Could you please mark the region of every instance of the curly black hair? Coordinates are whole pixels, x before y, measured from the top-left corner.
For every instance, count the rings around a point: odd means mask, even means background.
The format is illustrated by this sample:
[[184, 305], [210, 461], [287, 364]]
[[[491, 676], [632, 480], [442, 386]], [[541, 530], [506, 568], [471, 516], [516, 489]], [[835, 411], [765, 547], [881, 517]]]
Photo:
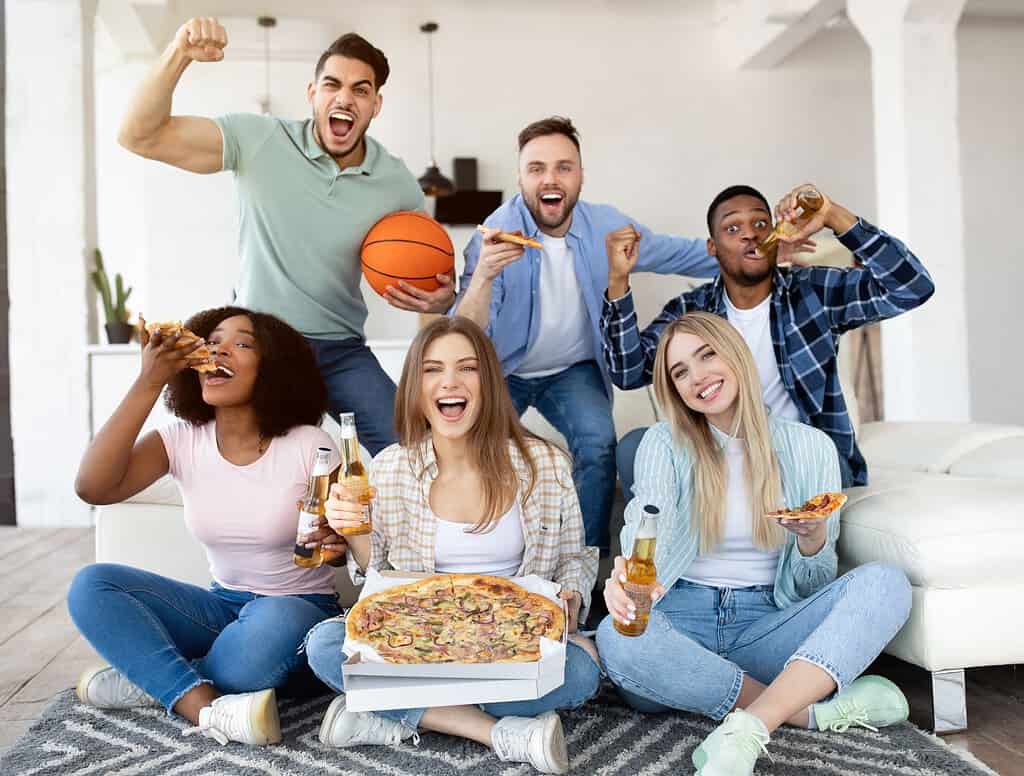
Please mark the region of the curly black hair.
[[[319, 425], [328, 407], [327, 390], [310, 346], [299, 332], [275, 316], [233, 306], [227, 306], [200, 311], [183, 324], [201, 338], [207, 338], [223, 320], [237, 316], [247, 316], [252, 322], [260, 356], [259, 371], [254, 386], [251, 403], [255, 411], [261, 435], [267, 439], [280, 436], [299, 425]], [[215, 408], [204, 402], [197, 372], [187, 368], [174, 376], [167, 386], [165, 405], [175, 416], [194, 425], [203, 425], [214, 418]]]

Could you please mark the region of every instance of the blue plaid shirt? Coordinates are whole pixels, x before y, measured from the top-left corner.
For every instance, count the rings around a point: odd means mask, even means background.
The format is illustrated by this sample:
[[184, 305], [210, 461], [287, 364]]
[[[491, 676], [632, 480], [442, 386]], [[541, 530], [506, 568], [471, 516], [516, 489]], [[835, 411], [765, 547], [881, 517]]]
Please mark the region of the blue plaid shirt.
[[[862, 264], [850, 269], [815, 267], [775, 271], [771, 299], [771, 326], [773, 346], [782, 381], [801, 416], [801, 420], [827, 433], [848, 463], [854, 485], [867, 485], [867, 466], [857, 444], [840, 384], [837, 361], [839, 335], [868, 323], [890, 318], [919, 306], [932, 296], [935, 288], [926, 269], [901, 241], [861, 219], [838, 239]], [[601, 323], [604, 357], [613, 383], [624, 390], [651, 384], [653, 364], [660, 334], [670, 322], [690, 311], [707, 311], [726, 317], [725, 289], [720, 277], [670, 301], [650, 325], [640, 332], [631, 292], [616, 300], [604, 299]]]

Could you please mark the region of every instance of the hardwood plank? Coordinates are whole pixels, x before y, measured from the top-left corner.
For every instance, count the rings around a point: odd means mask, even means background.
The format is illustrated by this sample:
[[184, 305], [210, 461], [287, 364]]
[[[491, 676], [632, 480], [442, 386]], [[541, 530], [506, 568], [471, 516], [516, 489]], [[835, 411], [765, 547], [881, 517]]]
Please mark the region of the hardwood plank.
[[31, 593], [46, 593], [60, 597], [66, 594], [68, 584], [81, 567], [91, 562], [96, 555], [91, 529], [65, 529], [74, 532], [53, 538], [60, 543], [40, 548], [46, 557], [41, 557], [20, 565], [17, 569], [0, 575], [0, 605], [17, 605], [19, 597]]
[[83, 670], [97, 663], [103, 662], [84, 638], [78, 636], [66, 648], [56, 655], [17, 693], [13, 696], [3, 708], [8, 708], [15, 705], [47, 704], [58, 694], [64, 690], [74, 686]]
[[43, 533], [53, 533], [39, 529], [20, 529], [16, 527], [2, 526], [0, 530], [0, 560], [9, 557], [23, 548], [40, 541]]
[[65, 607], [55, 607], [0, 647], [0, 706], [4, 705], [25, 686], [59, 654], [79, 637], [75, 630]]
[[22, 735], [33, 725], [34, 719], [26, 719], [24, 720], [5, 720], [0, 727], [0, 756]]

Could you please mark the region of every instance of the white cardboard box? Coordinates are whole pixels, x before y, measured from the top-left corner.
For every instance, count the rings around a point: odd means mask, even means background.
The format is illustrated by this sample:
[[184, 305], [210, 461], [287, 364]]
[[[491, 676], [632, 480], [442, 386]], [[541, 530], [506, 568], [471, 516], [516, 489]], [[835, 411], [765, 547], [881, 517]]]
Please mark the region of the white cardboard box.
[[[364, 660], [359, 652], [350, 653], [343, 666], [347, 709], [354, 711], [417, 708], [535, 699], [547, 694], [564, 683], [566, 645], [564, 633], [560, 642], [541, 638], [541, 659], [535, 662], [478, 664], [456, 663], [426, 664], [396, 664]], [[386, 576], [370, 571], [360, 597], [368, 595], [395, 585], [407, 583], [426, 575], [399, 576], [385, 572]], [[542, 591], [564, 606], [564, 602], [551, 592], [555, 586], [538, 579], [547, 588]], [[527, 578], [517, 581], [540, 592], [532, 581]]]

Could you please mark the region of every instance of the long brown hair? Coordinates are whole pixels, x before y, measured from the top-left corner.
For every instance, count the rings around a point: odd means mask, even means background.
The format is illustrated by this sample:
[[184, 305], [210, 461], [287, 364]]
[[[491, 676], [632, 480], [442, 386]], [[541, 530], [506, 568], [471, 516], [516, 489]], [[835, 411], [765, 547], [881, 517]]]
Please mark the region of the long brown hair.
[[542, 441], [553, 453], [557, 448], [528, 431], [523, 427], [510, 397], [498, 357], [490, 340], [479, 326], [466, 317], [437, 318], [421, 330], [413, 341], [407, 354], [398, 388], [395, 409], [395, 423], [401, 446], [422, 456], [422, 444], [431, 431], [422, 402], [423, 361], [426, 350], [436, 339], [457, 333], [470, 341], [478, 361], [480, 386], [479, 414], [468, 434], [467, 442], [471, 461], [480, 475], [484, 494], [482, 518], [472, 527], [471, 532], [486, 532], [508, 508], [518, 491], [519, 478], [513, 464], [509, 445], [510, 441], [524, 460], [529, 470], [528, 487], [522, 498], [525, 503], [532, 492], [537, 477], [537, 467], [530, 450], [530, 441]]
[[721, 316], [694, 311], [670, 323], [663, 332], [658, 345], [653, 370], [655, 392], [677, 442], [687, 447], [693, 456], [694, 504], [691, 525], [699, 540], [701, 553], [712, 552], [721, 539], [724, 529], [727, 486], [727, 470], [723, 453], [712, 432], [706, 416], [688, 407], [680, 396], [670, 374], [667, 351], [673, 338], [680, 333], [690, 334], [706, 342], [734, 373], [738, 384], [736, 404], [735, 433], [745, 442], [746, 470], [751, 503], [752, 536], [755, 545], [762, 549], [775, 549], [783, 544], [784, 532], [775, 522], [764, 518], [765, 513], [783, 506], [779, 465], [774, 450], [761, 391], [760, 380], [752, 354], [739, 332]]

